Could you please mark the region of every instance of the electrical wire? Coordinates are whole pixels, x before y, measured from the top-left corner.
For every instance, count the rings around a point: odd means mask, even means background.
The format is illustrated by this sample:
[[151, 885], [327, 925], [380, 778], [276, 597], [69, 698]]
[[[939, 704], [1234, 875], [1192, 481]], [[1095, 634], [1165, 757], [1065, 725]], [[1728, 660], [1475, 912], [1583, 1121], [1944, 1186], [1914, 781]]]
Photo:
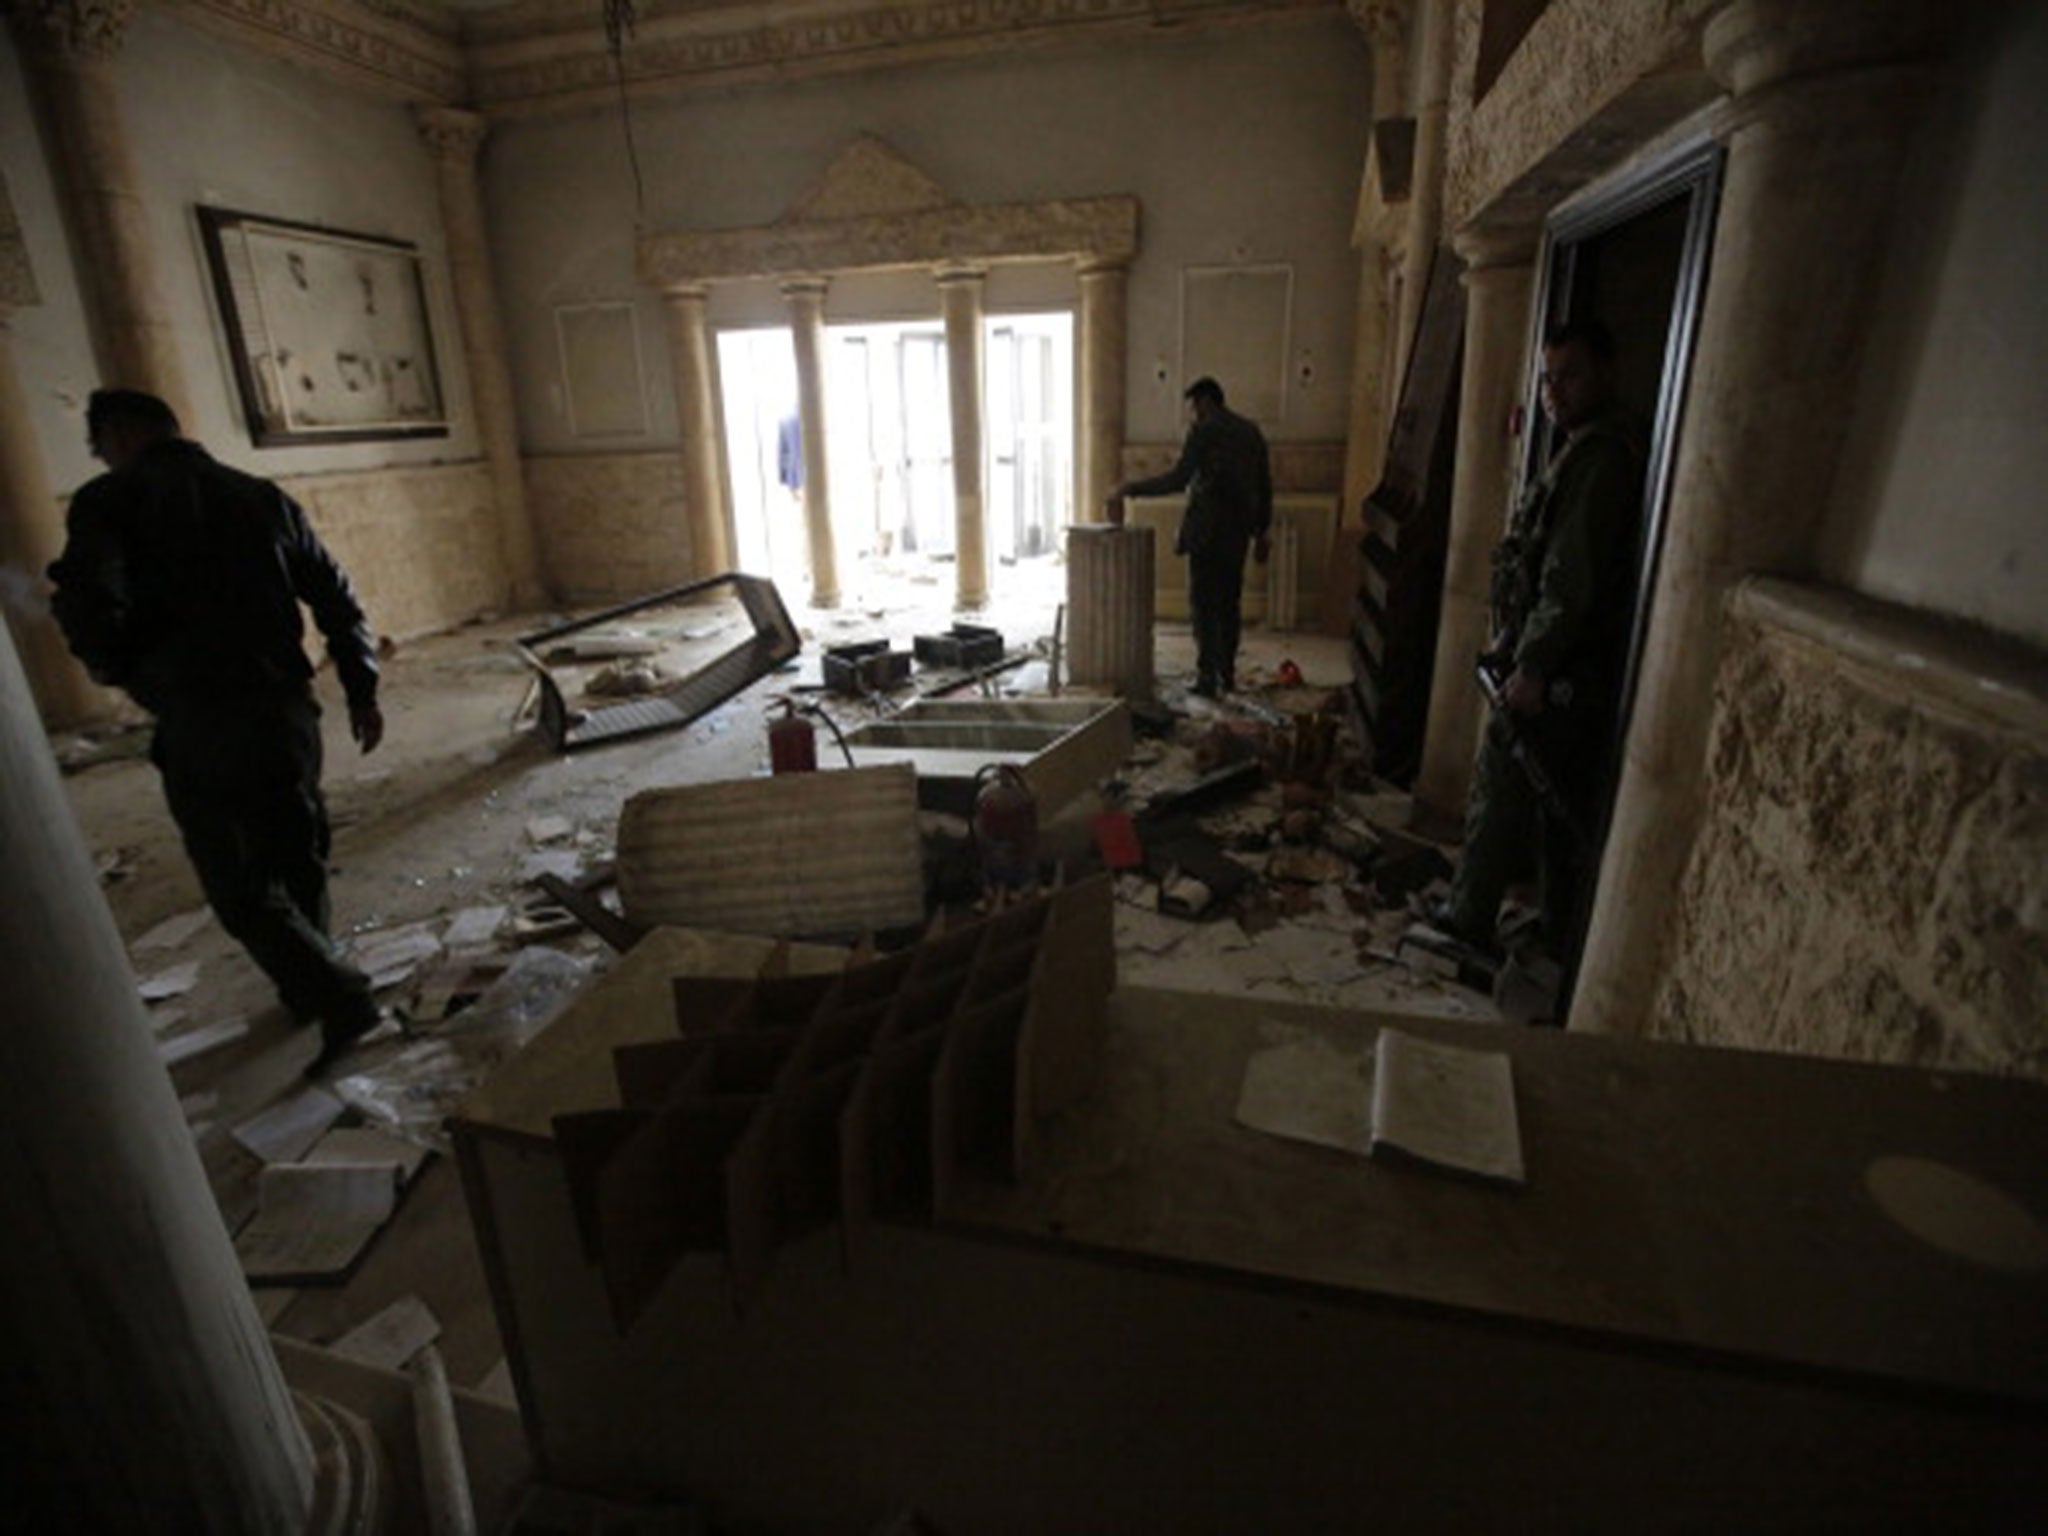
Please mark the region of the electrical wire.
[[630, 98], [626, 85], [623, 57], [625, 43], [632, 37], [637, 20], [635, 0], [603, 0], [603, 18], [607, 48], [612, 60], [614, 78], [619, 98], [621, 121], [634, 189], [636, 231], [645, 229], [645, 204], [644, 185], [633, 124]]

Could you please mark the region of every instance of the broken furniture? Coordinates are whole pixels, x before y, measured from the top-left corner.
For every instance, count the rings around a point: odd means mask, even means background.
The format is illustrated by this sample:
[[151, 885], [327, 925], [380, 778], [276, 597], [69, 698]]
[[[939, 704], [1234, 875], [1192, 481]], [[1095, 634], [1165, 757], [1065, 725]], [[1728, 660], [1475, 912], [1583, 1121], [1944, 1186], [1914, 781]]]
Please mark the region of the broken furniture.
[[[535, 675], [540, 694], [540, 726], [556, 750], [564, 751], [684, 726], [777, 668], [801, 652], [801, 640], [771, 580], [733, 572], [680, 586], [518, 638], [515, 651]], [[564, 697], [559, 679], [544, 654], [560, 642], [575, 646], [576, 639], [624, 617], [728, 590], [737, 597], [753, 627], [751, 636], [679, 680], [612, 704], [571, 706]]]
[[898, 764], [651, 789], [630, 796], [620, 814], [616, 856], [623, 921], [641, 930], [659, 924], [706, 927], [773, 936], [849, 936], [922, 924], [926, 910], [918, 821], [918, 781], [911, 768]]
[[914, 636], [913, 646], [916, 660], [920, 666], [939, 668], [976, 669], [1001, 661], [1004, 654], [1003, 636], [1000, 631], [984, 626], [954, 623], [946, 633]]
[[1350, 701], [1374, 774], [1403, 787], [1411, 786], [1420, 765], [1431, 695], [1448, 545], [1465, 307], [1460, 262], [1448, 248], [1438, 248], [1432, 265], [1422, 314], [1391, 430], [1382, 478], [1363, 504], [1365, 528], [1349, 631], [1353, 678]]
[[1133, 740], [1129, 712], [1121, 702], [1083, 699], [947, 700], [923, 699], [882, 720], [865, 723], [846, 733], [845, 742], [855, 765], [908, 764], [917, 771], [917, 800], [922, 807], [965, 816], [972, 810], [977, 773], [990, 764], [1011, 764], [1022, 771], [1045, 819], [1118, 769], [1131, 752]]
[[[1943, 1525], [1995, 1529], [2048, 1500], [2048, 1277], [2039, 1222], [1997, 1191], [2037, 1192], [2048, 1145], [2048, 1090], [2031, 1083], [1588, 1036], [1403, 1019], [1404, 1032], [1511, 1055], [1529, 1184], [1512, 1192], [1266, 1136], [1232, 1121], [1245, 1066], [1278, 1025], [1368, 1059], [1377, 1019], [1268, 1001], [1126, 990], [1113, 993], [1097, 1091], [1039, 1126], [1019, 1184], [963, 1170], [934, 1224], [876, 1210], [850, 1258], [833, 1223], [788, 1236], [741, 1314], [717, 1253], [683, 1252], [620, 1336], [601, 1269], [585, 1261], [554, 1116], [618, 1106], [618, 1046], [673, 1040], [671, 965], [715, 963], [722, 940], [653, 934], [464, 1108], [456, 1136], [470, 1205], [540, 1475], [562, 1483], [696, 1498], [765, 1529], [861, 1531], [876, 1512], [914, 1502], [941, 1529], [983, 1533], [1315, 1531], [1506, 1524], [1534, 1509], [1560, 1529], [1617, 1530], [1666, 1524], [1887, 1527], [1905, 1510], [1941, 1510]], [[770, 946], [753, 944], [722, 969], [748, 988]], [[843, 956], [791, 950], [790, 975], [842, 967]]]
[[1121, 697], [1147, 699], [1155, 692], [1154, 631], [1155, 533], [1152, 528], [1105, 524], [1075, 524], [1067, 529], [1067, 659], [1070, 681], [1079, 686], [1099, 686]]
[[828, 691], [857, 699], [904, 682], [910, 675], [912, 656], [910, 652], [894, 651], [886, 640], [831, 646], [824, 651], [821, 662], [823, 684]]
[[767, 1283], [775, 1251], [820, 1227], [835, 1225], [848, 1262], [856, 1261], [868, 1226], [877, 1219], [933, 1220], [967, 1165], [1009, 1179], [1025, 1164], [1036, 1119], [1069, 1101], [1099, 1046], [1099, 1025], [1115, 971], [1109, 883], [1102, 877], [950, 926], [937, 925], [922, 943], [880, 959], [856, 957], [839, 971], [789, 972], [787, 951], [775, 951], [752, 978], [676, 977], [670, 1035], [613, 1047], [616, 1106], [559, 1113], [550, 1123], [586, 1259], [601, 1272], [618, 1332], [626, 1333], [673, 1270], [690, 1254], [722, 1254], [737, 1299], [750, 1302]]

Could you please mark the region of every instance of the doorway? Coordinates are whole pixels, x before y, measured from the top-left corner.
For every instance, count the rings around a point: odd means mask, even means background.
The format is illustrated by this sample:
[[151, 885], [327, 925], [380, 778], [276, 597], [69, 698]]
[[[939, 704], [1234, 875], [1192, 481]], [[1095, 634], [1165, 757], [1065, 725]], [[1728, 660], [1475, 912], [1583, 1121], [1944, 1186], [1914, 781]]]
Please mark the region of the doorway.
[[[826, 331], [827, 459], [835, 552], [843, 584], [855, 595], [877, 560], [901, 567], [953, 561], [957, 548], [948, 359], [942, 322], [927, 321], [833, 325]], [[1054, 555], [1073, 512], [1073, 317], [1070, 311], [984, 316], [984, 469], [990, 555], [1000, 564]], [[808, 581], [809, 553], [802, 503], [803, 463], [792, 335], [787, 327], [720, 331], [718, 353], [730, 495], [739, 569], [772, 577], [785, 590], [802, 590]]]
[[[1565, 951], [1561, 1015], [1566, 1017], [1594, 896], [1630, 721], [1666, 521], [1677, 439], [1706, 279], [1725, 156], [1719, 145], [1702, 139], [1679, 146], [1668, 155], [1581, 197], [1553, 214], [1546, 229], [1540, 295], [1536, 310], [1537, 337], [1568, 320], [1598, 319], [1615, 337], [1613, 379], [1620, 405], [1648, 428], [1647, 470], [1621, 694], [1598, 775], [1596, 814], [1585, 831], [1589, 839], [1574, 925]], [[1521, 474], [1525, 483], [1540, 472], [1556, 445], [1536, 399], [1542, 347], [1534, 344], [1524, 398], [1526, 418], [1534, 424]]]

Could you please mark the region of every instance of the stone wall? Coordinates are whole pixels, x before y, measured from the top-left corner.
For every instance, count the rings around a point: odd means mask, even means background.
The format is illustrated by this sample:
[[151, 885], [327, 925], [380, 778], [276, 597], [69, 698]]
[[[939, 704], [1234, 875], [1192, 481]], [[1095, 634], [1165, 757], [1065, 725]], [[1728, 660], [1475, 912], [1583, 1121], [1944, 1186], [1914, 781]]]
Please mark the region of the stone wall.
[[1652, 1033], [1687, 1041], [2048, 1078], [2048, 661], [2040, 653], [1877, 601], [1827, 589], [1756, 580], [1736, 592], [1719, 679], [1704, 821], [1681, 893], [1672, 962], [1654, 1010]]
[[628, 599], [687, 582], [693, 575], [682, 460], [674, 451], [618, 454], [530, 457], [525, 462], [527, 499], [549, 583], [563, 600], [579, 602]]
[[304, 505], [317, 532], [351, 576], [375, 633], [403, 638], [445, 629], [502, 606], [506, 592], [488, 470], [481, 461], [458, 464], [281, 478], [279, 483]]

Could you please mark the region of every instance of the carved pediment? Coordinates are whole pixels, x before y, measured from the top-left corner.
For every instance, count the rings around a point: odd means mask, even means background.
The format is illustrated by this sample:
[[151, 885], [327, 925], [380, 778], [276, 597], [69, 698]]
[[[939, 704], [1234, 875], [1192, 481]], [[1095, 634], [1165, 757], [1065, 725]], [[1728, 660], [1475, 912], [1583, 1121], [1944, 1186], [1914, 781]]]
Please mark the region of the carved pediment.
[[928, 211], [953, 205], [954, 200], [929, 176], [876, 136], [862, 135], [840, 151], [817, 182], [791, 206], [780, 222], [786, 224], [846, 220]]

